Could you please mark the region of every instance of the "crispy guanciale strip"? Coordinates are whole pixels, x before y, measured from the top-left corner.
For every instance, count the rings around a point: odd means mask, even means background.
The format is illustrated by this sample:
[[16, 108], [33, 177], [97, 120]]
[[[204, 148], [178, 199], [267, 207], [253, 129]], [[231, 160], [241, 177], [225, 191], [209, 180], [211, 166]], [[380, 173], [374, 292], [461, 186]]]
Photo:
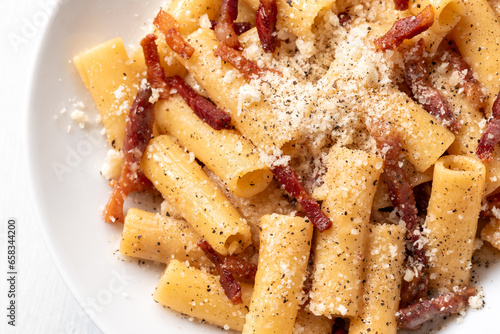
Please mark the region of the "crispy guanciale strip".
[[167, 77], [167, 83], [173, 88], [174, 88], [190, 107], [199, 118], [216, 130], [227, 129], [231, 129], [231, 116], [224, 111], [217, 108], [213, 103], [197, 93], [179, 76]]
[[139, 166], [142, 156], [151, 138], [152, 130], [154, 119], [154, 109], [153, 104], [149, 102], [152, 92], [151, 88], [147, 88], [139, 91], [132, 106], [127, 121], [123, 149], [124, 158], [123, 162], [122, 171], [118, 182], [116, 183], [111, 196], [103, 212], [103, 217], [106, 222], [123, 222], [124, 218], [123, 211], [123, 205], [126, 198], [130, 192], [143, 189], [145, 183], [142, 178], [138, 177], [140, 175]]
[[493, 162], [493, 152], [496, 146], [500, 141], [500, 92], [494, 102], [492, 109], [492, 118], [489, 119], [486, 129], [481, 138], [478, 146], [476, 151], [476, 155], [484, 162]]
[[469, 102], [477, 109], [485, 109], [488, 98], [487, 94], [484, 93], [482, 85], [475, 77], [472, 69], [461, 55], [456, 45], [453, 41], [449, 41], [446, 48], [442, 48], [436, 56], [436, 59], [443, 62], [447, 62], [454, 70], [459, 72], [464, 76], [463, 79], [458, 82], [458, 87], [463, 88]]
[[237, 278], [241, 280], [254, 280], [256, 274], [257, 266], [235, 255], [230, 255], [225, 257], [224, 256], [224, 261], [223, 266], [227, 269]]
[[233, 24], [236, 19], [238, 15], [238, 0], [223, 0], [220, 9], [220, 17], [218, 22], [214, 29], [216, 37], [220, 42], [224, 42], [230, 47], [241, 51], [241, 46], [238, 39], [238, 35], [235, 31]]
[[347, 12], [342, 12], [338, 14], [339, 22], [340, 26], [345, 27], [351, 20], [352, 19], [350, 14]]
[[280, 184], [284, 186], [286, 191], [300, 203], [307, 215], [307, 216], [316, 228], [321, 232], [326, 230], [331, 227], [332, 222], [321, 209], [318, 204], [307, 191], [293, 168], [289, 165], [285, 166], [273, 166], [271, 169], [275, 177]]
[[439, 121], [451, 131], [457, 133], [460, 128], [460, 124], [447, 101], [441, 94], [432, 84], [429, 79], [428, 68], [428, 61], [424, 54], [425, 50], [424, 40], [422, 38], [404, 52], [405, 76], [405, 81], [411, 88], [414, 97], [425, 110], [436, 117]]
[[425, 299], [406, 308], [400, 309], [397, 315], [398, 327], [400, 328], [415, 329], [425, 322], [444, 314], [453, 314], [458, 312], [468, 305], [469, 298], [476, 295], [476, 290], [472, 287], [467, 287], [457, 292], [447, 294], [431, 299], [432, 300]]
[[153, 23], [164, 35], [167, 43], [169, 47], [183, 58], [188, 59], [191, 57], [195, 50], [192, 46], [185, 41], [181, 35], [178, 29], [179, 26], [177, 22], [171, 15], [164, 11], [160, 10]]
[[281, 73], [275, 70], [271, 69], [267, 69], [261, 68], [254, 62], [247, 59], [238, 51], [229, 47], [223, 41], [215, 51], [215, 55], [219, 57], [224, 61], [229, 63], [235, 67], [247, 80], [251, 80], [259, 77], [264, 75], [268, 72], [276, 73], [281, 75]]
[[[238, 36], [244, 33], [252, 28], [252, 27], [251, 23], [247, 22], [233, 22], [233, 24], [232, 25], [235, 32]], [[212, 30], [215, 30], [215, 28], [218, 23], [217, 21], [211, 20], [210, 21]]]
[[266, 52], [271, 53], [275, 50], [278, 45], [278, 42], [276, 34], [276, 25], [278, 12], [277, 7], [276, 0], [261, 0], [256, 14], [256, 26], [259, 37], [262, 47]]
[[[428, 282], [422, 270], [418, 272], [418, 276], [414, 276], [414, 278], [410, 281], [403, 279], [401, 286], [400, 299], [399, 308], [405, 308], [410, 305], [417, 301], [427, 298], [428, 288]], [[408, 270], [414, 270], [409, 263], [406, 263], [405, 268]]]
[[412, 258], [412, 264], [416, 267], [419, 272], [415, 277], [415, 282], [405, 285], [410, 291], [403, 291], [401, 295], [407, 297], [408, 299], [419, 298], [426, 295], [427, 291], [427, 281], [423, 272], [427, 266], [427, 259], [421, 238], [421, 227], [418, 221], [418, 212], [412, 187], [408, 177], [405, 171], [400, 165], [401, 160], [400, 155], [402, 150], [400, 138], [396, 130], [392, 125], [378, 121], [373, 121], [369, 131], [377, 143], [377, 147], [380, 152], [385, 152], [384, 169], [384, 178], [388, 186], [389, 196], [394, 207], [396, 207], [400, 216], [406, 224], [406, 238], [411, 245], [409, 251]]
[[160, 98], [164, 99], [168, 98], [170, 89], [166, 81], [165, 74], [161, 64], [156, 42], [155, 43], [156, 37], [154, 34], [148, 34], [141, 40], [141, 44], [143, 51], [147, 68], [148, 81], [152, 87], [159, 90]]
[[203, 250], [205, 254], [215, 265], [218, 272], [220, 276], [220, 281], [221, 285], [225, 292], [226, 295], [234, 305], [242, 303], [241, 294], [241, 287], [239, 283], [235, 280], [232, 274], [228, 269], [224, 267], [224, 263], [222, 257], [204, 240], [200, 240], [197, 245]]
[[492, 162], [494, 158], [493, 153], [495, 147], [500, 141], [500, 119], [496, 118], [491, 118], [488, 122], [486, 129], [481, 138], [476, 153], [479, 158], [484, 162]]
[[399, 46], [405, 39], [410, 39], [427, 30], [434, 22], [434, 11], [432, 6], [429, 5], [421, 11], [418, 15], [406, 17], [396, 21], [387, 33], [374, 41], [377, 50], [392, 50]]
[[409, 5], [409, 0], [394, 0], [395, 8], [398, 10], [403, 11], [408, 9]]

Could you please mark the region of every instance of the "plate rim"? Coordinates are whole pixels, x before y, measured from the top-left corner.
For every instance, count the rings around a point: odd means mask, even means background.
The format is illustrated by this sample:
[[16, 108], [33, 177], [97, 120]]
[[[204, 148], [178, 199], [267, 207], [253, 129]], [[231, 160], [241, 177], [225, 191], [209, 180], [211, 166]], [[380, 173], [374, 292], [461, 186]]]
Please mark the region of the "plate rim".
[[49, 37], [49, 33], [53, 27], [56, 18], [59, 14], [60, 6], [67, 2], [58, 2], [57, 8], [49, 18], [46, 24], [40, 32], [38, 43], [34, 48], [34, 52], [31, 70], [31, 74], [28, 79], [28, 101], [25, 112], [26, 118], [24, 129], [25, 146], [24, 153], [24, 159], [28, 165], [28, 183], [29, 191], [35, 214], [38, 218], [36, 224], [39, 228], [44, 243], [59, 275], [81, 310], [94, 325], [103, 333], [112, 333], [97, 316], [93, 316], [84, 306], [84, 297], [74, 281], [69, 278], [69, 274], [57, 252], [54, 240], [48, 231], [47, 223], [49, 220], [41, 203], [38, 199], [43, 193], [42, 187], [36, 175], [36, 170], [37, 162], [33, 153], [35, 150], [35, 131], [36, 126], [35, 119], [29, 116], [36, 111], [36, 96], [40, 78], [41, 76], [43, 55], [45, 54]]

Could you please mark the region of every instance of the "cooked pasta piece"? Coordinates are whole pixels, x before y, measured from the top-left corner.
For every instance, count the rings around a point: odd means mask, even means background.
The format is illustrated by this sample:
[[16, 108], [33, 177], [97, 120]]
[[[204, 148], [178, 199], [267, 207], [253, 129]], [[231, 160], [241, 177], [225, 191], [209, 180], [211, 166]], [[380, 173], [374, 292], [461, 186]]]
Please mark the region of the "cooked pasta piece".
[[196, 80], [206, 91], [212, 100], [221, 108], [225, 108], [230, 112], [234, 125], [238, 131], [255, 145], [271, 149], [275, 147], [281, 147], [298, 136], [298, 127], [292, 126], [287, 122], [280, 121], [270, 105], [260, 99], [253, 100], [254, 96], [248, 103], [239, 100], [239, 92], [247, 83], [243, 77], [235, 76], [230, 83], [224, 79], [228, 72], [235, 69], [230, 65], [222, 62], [214, 53], [218, 44], [214, 32], [209, 29], [200, 29], [188, 37], [188, 41], [197, 50], [189, 60], [177, 58], [190, 72]]
[[473, 0], [461, 2], [465, 9], [465, 13], [463, 17], [452, 31], [451, 36], [457, 45], [461, 53], [478, 76], [481, 83], [489, 90], [490, 96], [489, 105], [492, 105], [500, 88], [500, 54], [499, 50], [500, 40], [500, 24], [496, 15], [486, 0]]
[[370, 220], [370, 211], [384, 161], [379, 157], [360, 151], [333, 147], [329, 154], [328, 169], [325, 179], [329, 189], [329, 193], [323, 204], [323, 209], [334, 223], [330, 229], [315, 235], [314, 266], [309, 308], [315, 315], [324, 315], [353, 316], [357, 314], [360, 301], [364, 251], [368, 224]]
[[141, 168], [146, 175], [169, 202], [176, 207], [199, 235], [208, 241], [217, 252], [223, 255], [242, 252], [251, 242], [251, 234], [249, 226], [208, 177], [197, 163], [176, 143], [175, 139], [167, 135], [162, 136], [152, 139], [143, 157]]
[[229, 130], [216, 131], [199, 119], [180, 96], [173, 96], [167, 101], [161, 101], [156, 104], [156, 120], [161, 133], [168, 134], [176, 137], [182, 145], [191, 152], [221, 179], [234, 194], [241, 197], [251, 197], [264, 190], [272, 180], [272, 172], [259, 159], [258, 154], [254, 146], [235, 131]]
[[241, 331], [243, 326], [252, 294], [252, 286], [241, 282], [242, 297], [243, 303], [235, 305], [227, 298], [219, 282], [219, 277], [200, 270], [193, 267], [188, 267], [185, 263], [174, 259], [169, 264], [163, 274], [154, 292], [153, 296], [154, 300], [162, 305], [181, 313], [185, 314], [218, 326]]
[[365, 260], [361, 309], [355, 318], [351, 321], [349, 329], [349, 334], [379, 333], [388, 334], [393, 334], [397, 333], [397, 328], [396, 313], [399, 307], [399, 298], [404, 269], [403, 268], [405, 253], [405, 229], [399, 225], [393, 225], [383, 224], [371, 226]]
[[261, 217], [261, 237], [258, 268], [255, 280], [255, 285], [248, 315], [242, 333], [292, 333], [298, 311], [304, 281], [306, 277], [307, 264], [309, 259], [313, 227], [309, 221], [303, 218], [273, 214]]
[[126, 118], [131, 107], [138, 90], [137, 88], [142, 79], [142, 73], [145, 69], [144, 62], [136, 62], [130, 59], [125, 48], [121, 38], [115, 38], [80, 54], [74, 57], [73, 61], [85, 85], [89, 91], [100, 113], [102, 122], [106, 131], [108, 141], [112, 147], [118, 150], [122, 149], [125, 130]]
[[[468, 99], [461, 93], [461, 89], [454, 87], [449, 81], [453, 82], [451, 76], [442, 76], [437, 82], [436, 86], [449, 101], [453, 108], [458, 111], [458, 118], [462, 126], [455, 136], [455, 140], [446, 151], [450, 154], [457, 155], [467, 155], [472, 157], [476, 157], [476, 151], [478, 146], [479, 140], [483, 134], [486, 128], [485, 119], [483, 113], [474, 107]], [[488, 195], [495, 191], [500, 185], [500, 147], [496, 147], [493, 152], [493, 161], [484, 163], [486, 170], [486, 176], [485, 195]]]
[[477, 225], [485, 183], [485, 167], [477, 158], [450, 155], [441, 158], [435, 165], [431, 197], [429, 203], [424, 232], [429, 242], [425, 245], [429, 261], [429, 288], [435, 291], [452, 291], [455, 286], [464, 287], [468, 285], [471, 266], [471, 261]]
[[449, 32], [455, 27], [465, 13], [465, 9], [462, 5], [461, 1], [457, 0], [409, 0], [409, 8], [411, 12], [415, 14], [419, 13], [421, 9], [431, 4], [434, 10], [434, 23], [430, 29], [444, 37]]
[[185, 36], [190, 34], [200, 27], [200, 18], [206, 14], [210, 20], [214, 20], [223, 0], [172, 0], [166, 9], [166, 12], [173, 16], [179, 25], [178, 27], [180, 34]]
[[146, 260], [150, 260], [163, 263], [167, 263], [174, 259], [181, 261], [187, 261], [198, 268], [202, 267], [207, 268], [212, 267], [212, 263], [206, 258], [203, 252], [197, 245], [198, 241], [202, 239], [186, 221], [156, 214], [130, 207], [125, 218], [123, 231], [119, 249], [121, 254]]
[[402, 146], [405, 152], [405, 156], [415, 167], [417, 171], [423, 172], [433, 165], [446, 150], [454, 142], [454, 135], [437, 121], [434, 116], [430, 115], [417, 104], [409, 99], [405, 94], [394, 90], [388, 90], [367, 98], [375, 104], [381, 104], [388, 107], [380, 117], [384, 120], [393, 124], [398, 127], [402, 142]]
[[[276, 1], [278, 12], [278, 25], [283, 27], [288, 31], [301, 38], [306, 37], [311, 34], [314, 24], [315, 19], [323, 12], [333, 7], [334, 1], [328, 0], [318, 0], [314, 1], [300, 0], [289, 1], [285, 0], [278, 0]], [[255, 10], [259, 8], [260, 0], [243, 0], [248, 6]]]

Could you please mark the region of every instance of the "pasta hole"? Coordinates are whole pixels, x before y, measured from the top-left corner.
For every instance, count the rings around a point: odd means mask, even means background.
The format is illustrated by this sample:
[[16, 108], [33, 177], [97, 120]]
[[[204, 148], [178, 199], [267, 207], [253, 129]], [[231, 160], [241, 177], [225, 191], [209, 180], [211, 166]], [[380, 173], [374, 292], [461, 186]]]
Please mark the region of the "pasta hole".
[[451, 30], [460, 20], [461, 18], [457, 4], [453, 2], [450, 2], [449, 4], [445, 6], [439, 14], [439, 17], [437, 21], [439, 25], [440, 29], [447, 31]]
[[235, 234], [228, 237], [225, 243], [225, 247], [228, 251], [231, 254], [236, 253], [240, 251], [242, 251], [244, 246], [242, 242], [245, 238], [242, 234], [238, 233]]
[[259, 169], [246, 173], [241, 177], [238, 178], [236, 182], [236, 188], [234, 191], [235, 195], [242, 197], [250, 197], [255, 195], [259, 193], [265, 189], [272, 180], [272, 173], [267, 169]]

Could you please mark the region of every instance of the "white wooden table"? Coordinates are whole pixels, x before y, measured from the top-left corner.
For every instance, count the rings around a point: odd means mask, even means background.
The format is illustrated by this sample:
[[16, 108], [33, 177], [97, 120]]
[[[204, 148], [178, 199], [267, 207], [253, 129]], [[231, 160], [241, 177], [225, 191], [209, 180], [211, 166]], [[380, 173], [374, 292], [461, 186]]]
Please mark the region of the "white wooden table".
[[[28, 0], [14, 1], [0, 0], [0, 100], [1, 120], [0, 124], [1, 152], [0, 174], [2, 178], [0, 185], [0, 257], [2, 275], [0, 281], [0, 333], [101, 333], [82, 310], [62, 280], [50, 256], [40, 233], [39, 219], [34, 212], [26, 158], [26, 140], [27, 134], [26, 121], [31, 75], [42, 33], [50, 16], [54, 14], [54, 4], [65, 0]], [[6, 313], [8, 288], [6, 279], [7, 265], [7, 223], [9, 218], [15, 218], [17, 222], [17, 285], [16, 289], [17, 309], [16, 328], [8, 327]]]

